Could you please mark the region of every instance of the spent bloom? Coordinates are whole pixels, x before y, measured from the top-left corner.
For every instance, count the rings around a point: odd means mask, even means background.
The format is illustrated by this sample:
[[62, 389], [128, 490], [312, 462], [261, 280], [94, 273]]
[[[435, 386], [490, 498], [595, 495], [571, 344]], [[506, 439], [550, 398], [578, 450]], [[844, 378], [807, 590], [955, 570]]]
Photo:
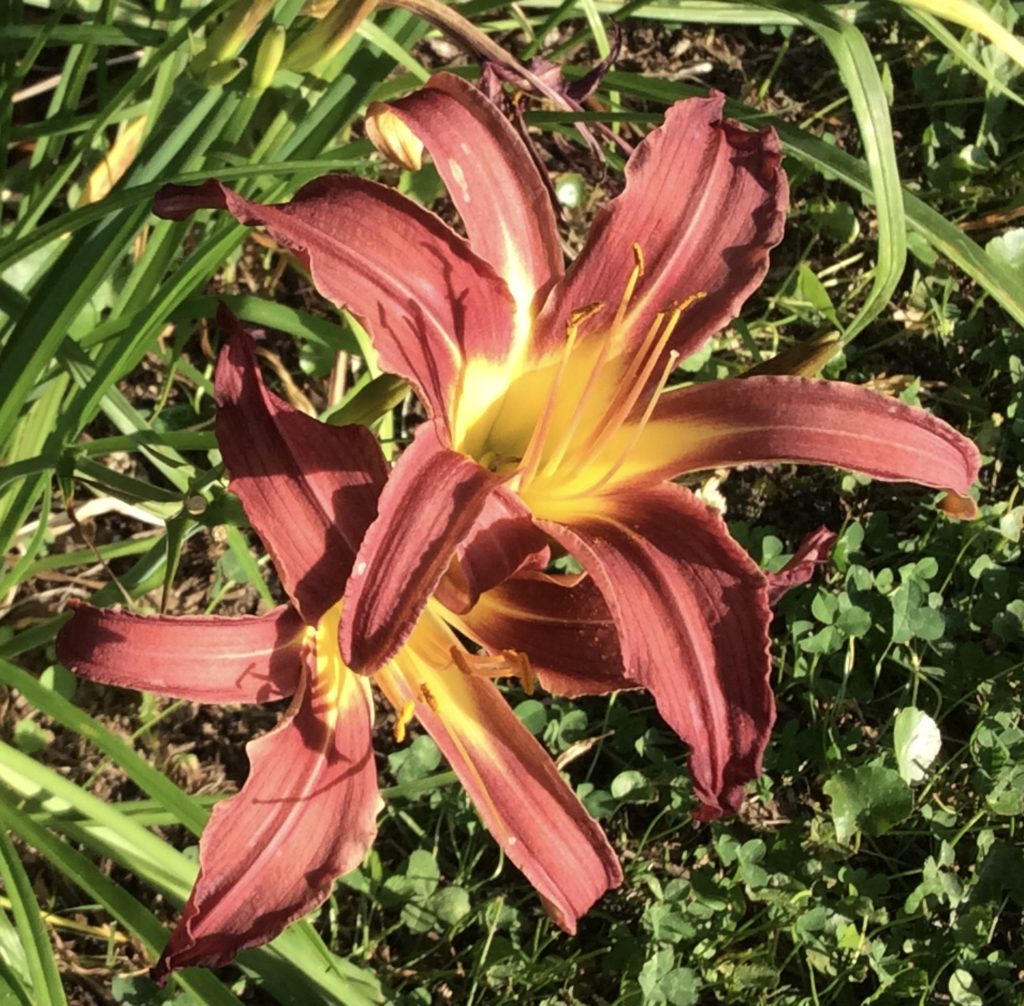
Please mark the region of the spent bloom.
[[[472, 619], [461, 620], [432, 598], [405, 642], [370, 678], [350, 671], [339, 652], [340, 602], [362, 538], [374, 518], [387, 467], [378, 444], [367, 428], [327, 426], [291, 408], [264, 387], [248, 337], [233, 317], [222, 311], [222, 326], [233, 332], [216, 367], [217, 435], [234, 490], [273, 561], [290, 603], [260, 616], [145, 616], [79, 604], [57, 639], [60, 660], [91, 680], [207, 703], [256, 703], [292, 698], [276, 729], [246, 745], [251, 771], [239, 794], [217, 805], [200, 841], [200, 875], [153, 976], [160, 981], [176, 967], [225, 965], [240, 950], [266, 942], [323, 901], [336, 877], [359, 866], [374, 838], [380, 801], [371, 742], [373, 715], [370, 680], [396, 709], [398, 737], [416, 716], [450, 762], [494, 838], [537, 889], [554, 921], [568, 931], [602, 893], [623, 879], [616, 854], [541, 746], [517, 718], [491, 678], [518, 674], [530, 688], [534, 673], [545, 687], [606, 691], [631, 686], [622, 673], [616, 636], [600, 596], [589, 581], [551, 577], [533, 567], [495, 589], [478, 634]], [[469, 652], [454, 633], [453, 625], [466, 634], [518, 640], [517, 651]], [[548, 616], [553, 592], [562, 615], [553, 626]]]
[[769, 251], [781, 240], [789, 190], [774, 131], [751, 132], [724, 118], [721, 95], [678, 102], [629, 158], [624, 192], [599, 211], [583, 250], [567, 272], [545, 185], [523, 142], [491, 103], [461, 78], [440, 73], [418, 92], [371, 110], [370, 135], [412, 167], [429, 151], [465, 226], [465, 239], [431, 213], [388, 187], [352, 176], [331, 175], [312, 181], [284, 205], [258, 205], [213, 180], [197, 188], [166, 187], [157, 198], [158, 213], [179, 219], [199, 208], [224, 208], [246, 224], [258, 224], [305, 262], [320, 293], [354, 313], [371, 333], [382, 367], [410, 380], [429, 414], [390, 475], [347, 587], [340, 625], [340, 649], [349, 666], [367, 674], [386, 664], [406, 640], [443, 576], [458, 581], [460, 597], [448, 601], [483, 618], [490, 605], [484, 593], [552, 540], [577, 559], [600, 591], [618, 636], [625, 679], [651, 692], [664, 718], [691, 747], [690, 769], [705, 818], [737, 809], [746, 783], [757, 774], [774, 715], [768, 646], [769, 582], [729, 534], [721, 518], [673, 478], [704, 469], [783, 461], [825, 464], [966, 494], [977, 476], [979, 455], [969, 440], [925, 412], [854, 385], [792, 376], [759, 375], [665, 389], [677, 364], [730, 322], [767, 271]]

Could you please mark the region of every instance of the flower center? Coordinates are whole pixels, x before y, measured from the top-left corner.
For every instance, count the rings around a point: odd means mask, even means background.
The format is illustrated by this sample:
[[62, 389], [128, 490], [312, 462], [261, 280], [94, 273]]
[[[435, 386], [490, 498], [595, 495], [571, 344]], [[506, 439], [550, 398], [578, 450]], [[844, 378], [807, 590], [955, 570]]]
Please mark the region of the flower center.
[[627, 345], [628, 330], [623, 327], [646, 263], [640, 245], [633, 244], [634, 264], [611, 322], [596, 337], [579, 339], [588, 321], [605, 306], [599, 302], [574, 311], [567, 324], [566, 339], [549, 384], [544, 402], [512, 481], [513, 487], [536, 503], [540, 498], [577, 499], [599, 491], [614, 478], [632, 451], [652, 415], [659, 396], [675, 368], [680, 354], [665, 349], [683, 312], [707, 294], [699, 292], [658, 311], [638, 345]]

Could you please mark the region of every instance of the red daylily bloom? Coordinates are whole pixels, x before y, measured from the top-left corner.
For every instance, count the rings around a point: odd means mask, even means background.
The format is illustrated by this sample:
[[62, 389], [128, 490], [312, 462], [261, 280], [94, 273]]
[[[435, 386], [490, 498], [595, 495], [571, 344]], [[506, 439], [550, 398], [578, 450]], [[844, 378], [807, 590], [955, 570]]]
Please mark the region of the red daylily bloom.
[[[712, 511], [671, 478], [703, 469], [780, 461], [826, 464], [966, 494], [978, 474], [979, 452], [948, 425], [922, 411], [850, 384], [783, 376], [758, 376], [662, 390], [676, 364], [729, 322], [767, 271], [769, 250], [781, 240], [789, 192], [774, 131], [750, 132], [722, 117], [722, 96], [677, 102], [626, 165], [626, 190], [599, 212], [585, 247], [567, 273], [544, 184], [519, 136], [484, 97], [458, 77], [439, 73], [420, 91], [372, 111], [374, 137], [412, 164], [428, 149], [464, 222], [468, 240], [390, 188], [338, 174], [308, 183], [288, 204], [255, 204], [213, 180], [198, 188], [167, 187], [157, 197], [157, 212], [176, 219], [204, 206], [226, 209], [246, 224], [259, 224], [306, 263], [320, 292], [357, 315], [372, 334], [383, 367], [409, 379], [431, 416], [398, 463], [358, 555], [341, 622], [341, 648], [352, 668], [371, 673], [401, 647], [433, 589], [455, 561], [464, 584], [466, 607], [535, 549], [536, 529], [575, 555], [600, 589], [618, 632], [626, 679], [651, 691], [663, 717], [691, 747], [691, 768], [703, 818], [737, 809], [745, 783], [757, 774], [774, 714], [769, 681], [769, 583]], [[478, 639], [488, 642], [486, 619], [474, 608]]]
[[[368, 678], [350, 671], [338, 651], [342, 596], [363, 534], [374, 519], [387, 471], [379, 446], [366, 427], [329, 427], [294, 410], [264, 388], [248, 337], [229, 315], [221, 320], [233, 333], [216, 368], [217, 434], [232, 486], [272, 558], [291, 603], [265, 615], [238, 618], [141, 616], [79, 604], [57, 639], [60, 660], [91, 680], [202, 702], [263, 702], [292, 696], [291, 706], [275, 730], [247, 745], [251, 772], [239, 795], [218, 804], [200, 842], [200, 874], [184, 913], [152, 975], [160, 981], [176, 967], [225, 965], [240, 950], [266, 942], [323, 901], [336, 877], [358, 866], [373, 840], [380, 803], [371, 744], [373, 705]], [[537, 889], [554, 921], [568, 931], [599, 896], [623, 878], [614, 852], [543, 749], [517, 718], [490, 677], [536, 673], [542, 682], [579, 681], [592, 690], [631, 686], [622, 675], [616, 635], [599, 594], [586, 579], [573, 584], [533, 570], [507, 582], [518, 606], [498, 611], [501, 595], [490, 600], [489, 615], [501, 637], [525, 643], [503, 645], [492, 655], [467, 653], [450, 627], [459, 621], [436, 600], [429, 601], [405, 643], [372, 677], [398, 713], [398, 734], [415, 715], [444, 752], [501, 848]], [[558, 590], [568, 605], [551, 639], [533, 632], [550, 590]]]

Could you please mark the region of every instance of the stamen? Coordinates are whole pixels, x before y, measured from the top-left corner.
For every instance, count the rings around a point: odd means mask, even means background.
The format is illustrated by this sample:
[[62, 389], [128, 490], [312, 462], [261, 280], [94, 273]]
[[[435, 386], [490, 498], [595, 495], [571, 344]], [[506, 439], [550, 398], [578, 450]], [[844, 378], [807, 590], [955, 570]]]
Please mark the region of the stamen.
[[535, 475], [542, 455], [545, 443], [556, 408], [558, 395], [579, 330], [583, 323], [603, 307], [602, 302], [596, 302], [573, 312], [567, 325], [566, 339], [544, 408], [533, 431], [528, 445], [520, 464], [519, 481], [520, 488], [529, 483]]
[[607, 329], [598, 354], [592, 367], [574, 413], [565, 428], [545, 467], [545, 471], [555, 471], [563, 460], [586, 410], [586, 405], [595, 386], [606, 365], [612, 345], [635, 291], [636, 285], [645, 272], [645, 261], [642, 248], [638, 243], [633, 243], [632, 248], [635, 264], [628, 279], [614, 317]]
[[616, 461], [600, 479], [586, 491], [573, 496], [589, 496], [607, 484], [619, 470], [632, 452], [649, 422], [659, 398], [679, 359], [680, 353], [673, 349], [669, 354], [661, 376], [647, 405], [641, 419], [637, 424], [632, 436]]
[[453, 662], [462, 673], [468, 676], [472, 676], [474, 672], [469, 660], [469, 656], [458, 645], [453, 645], [448, 649]]
[[[656, 357], [660, 355], [683, 313], [696, 302], [706, 297], [706, 291], [700, 291], [677, 302], [669, 308], [659, 312], [643, 340], [640, 350], [631, 362], [626, 374], [622, 380], [622, 387], [631, 389], [636, 384], [638, 371], [651, 359], [645, 355], [654, 345], [653, 354]], [[650, 374], [650, 367], [644, 379]]]
[[567, 479], [577, 474], [590, 460], [596, 458], [614, 434], [627, 419], [644, 390], [661, 354], [665, 348], [681, 315], [695, 302], [704, 298], [707, 292], [701, 291], [678, 302], [671, 308], [658, 313], [645, 336], [640, 350], [630, 365], [620, 384], [620, 390], [611, 404], [601, 426], [592, 438], [580, 447], [575, 466], [564, 474]]
[[405, 739], [407, 727], [414, 717], [415, 706], [412, 701], [407, 701], [398, 713], [393, 730], [393, 735], [396, 743], [403, 743]]
[[623, 377], [601, 423], [577, 450], [575, 462], [563, 475], [569, 480], [598, 455], [628, 416], [640, 395], [672, 330], [672, 324], [665, 325], [667, 312], [659, 312], [650, 326], [641, 349]]

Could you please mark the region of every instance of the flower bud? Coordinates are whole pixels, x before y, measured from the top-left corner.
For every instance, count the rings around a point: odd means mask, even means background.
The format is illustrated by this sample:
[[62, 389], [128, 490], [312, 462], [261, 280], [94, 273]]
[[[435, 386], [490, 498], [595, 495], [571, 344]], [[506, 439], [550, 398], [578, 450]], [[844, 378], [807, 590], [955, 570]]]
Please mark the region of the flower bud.
[[334, 7], [323, 17], [321, 21], [293, 44], [284, 55], [283, 66], [297, 72], [304, 72], [337, 55], [353, 36], [362, 22], [377, 6], [378, 0], [338, 0]]
[[741, 377], [773, 375], [785, 375], [810, 377], [817, 376], [829, 361], [833, 359], [842, 349], [842, 337], [836, 332], [830, 332], [825, 334], [812, 337], [797, 345], [783, 351], [743, 373]]
[[409, 386], [403, 379], [391, 374], [381, 374], [353, 393], [347, 401], [324, 416], [324, 420], [332, 425], [342, 425], [359, 424], [369, 426], [387, 413], [404, 399], [409, 392]]
[[275, 0], [237, 0], [220, 23], [210, 32], [203, 50], [192, 62], [191, 69], [196, 75], [205, 77], [208, 71], [220, 63], [231, 63], [255, 33], [273, 7]]
[[215, 62], [204, 70], [201, 76], [202, 82], [209, 87], [213, 87], [225, 85], [235, 78], [246, 67], [247, 63], [245, 59], [239, 57], [228, 60]]
[[274, 25], [266, 33], [261, 40], [254, 65], [251, 82], [248, 91], [249, 95], [254, 96], [259, 95], [271, 85], [274, 76], [281, 62], [284, 51], [286, 36], [286, 31], [282, 25]]

